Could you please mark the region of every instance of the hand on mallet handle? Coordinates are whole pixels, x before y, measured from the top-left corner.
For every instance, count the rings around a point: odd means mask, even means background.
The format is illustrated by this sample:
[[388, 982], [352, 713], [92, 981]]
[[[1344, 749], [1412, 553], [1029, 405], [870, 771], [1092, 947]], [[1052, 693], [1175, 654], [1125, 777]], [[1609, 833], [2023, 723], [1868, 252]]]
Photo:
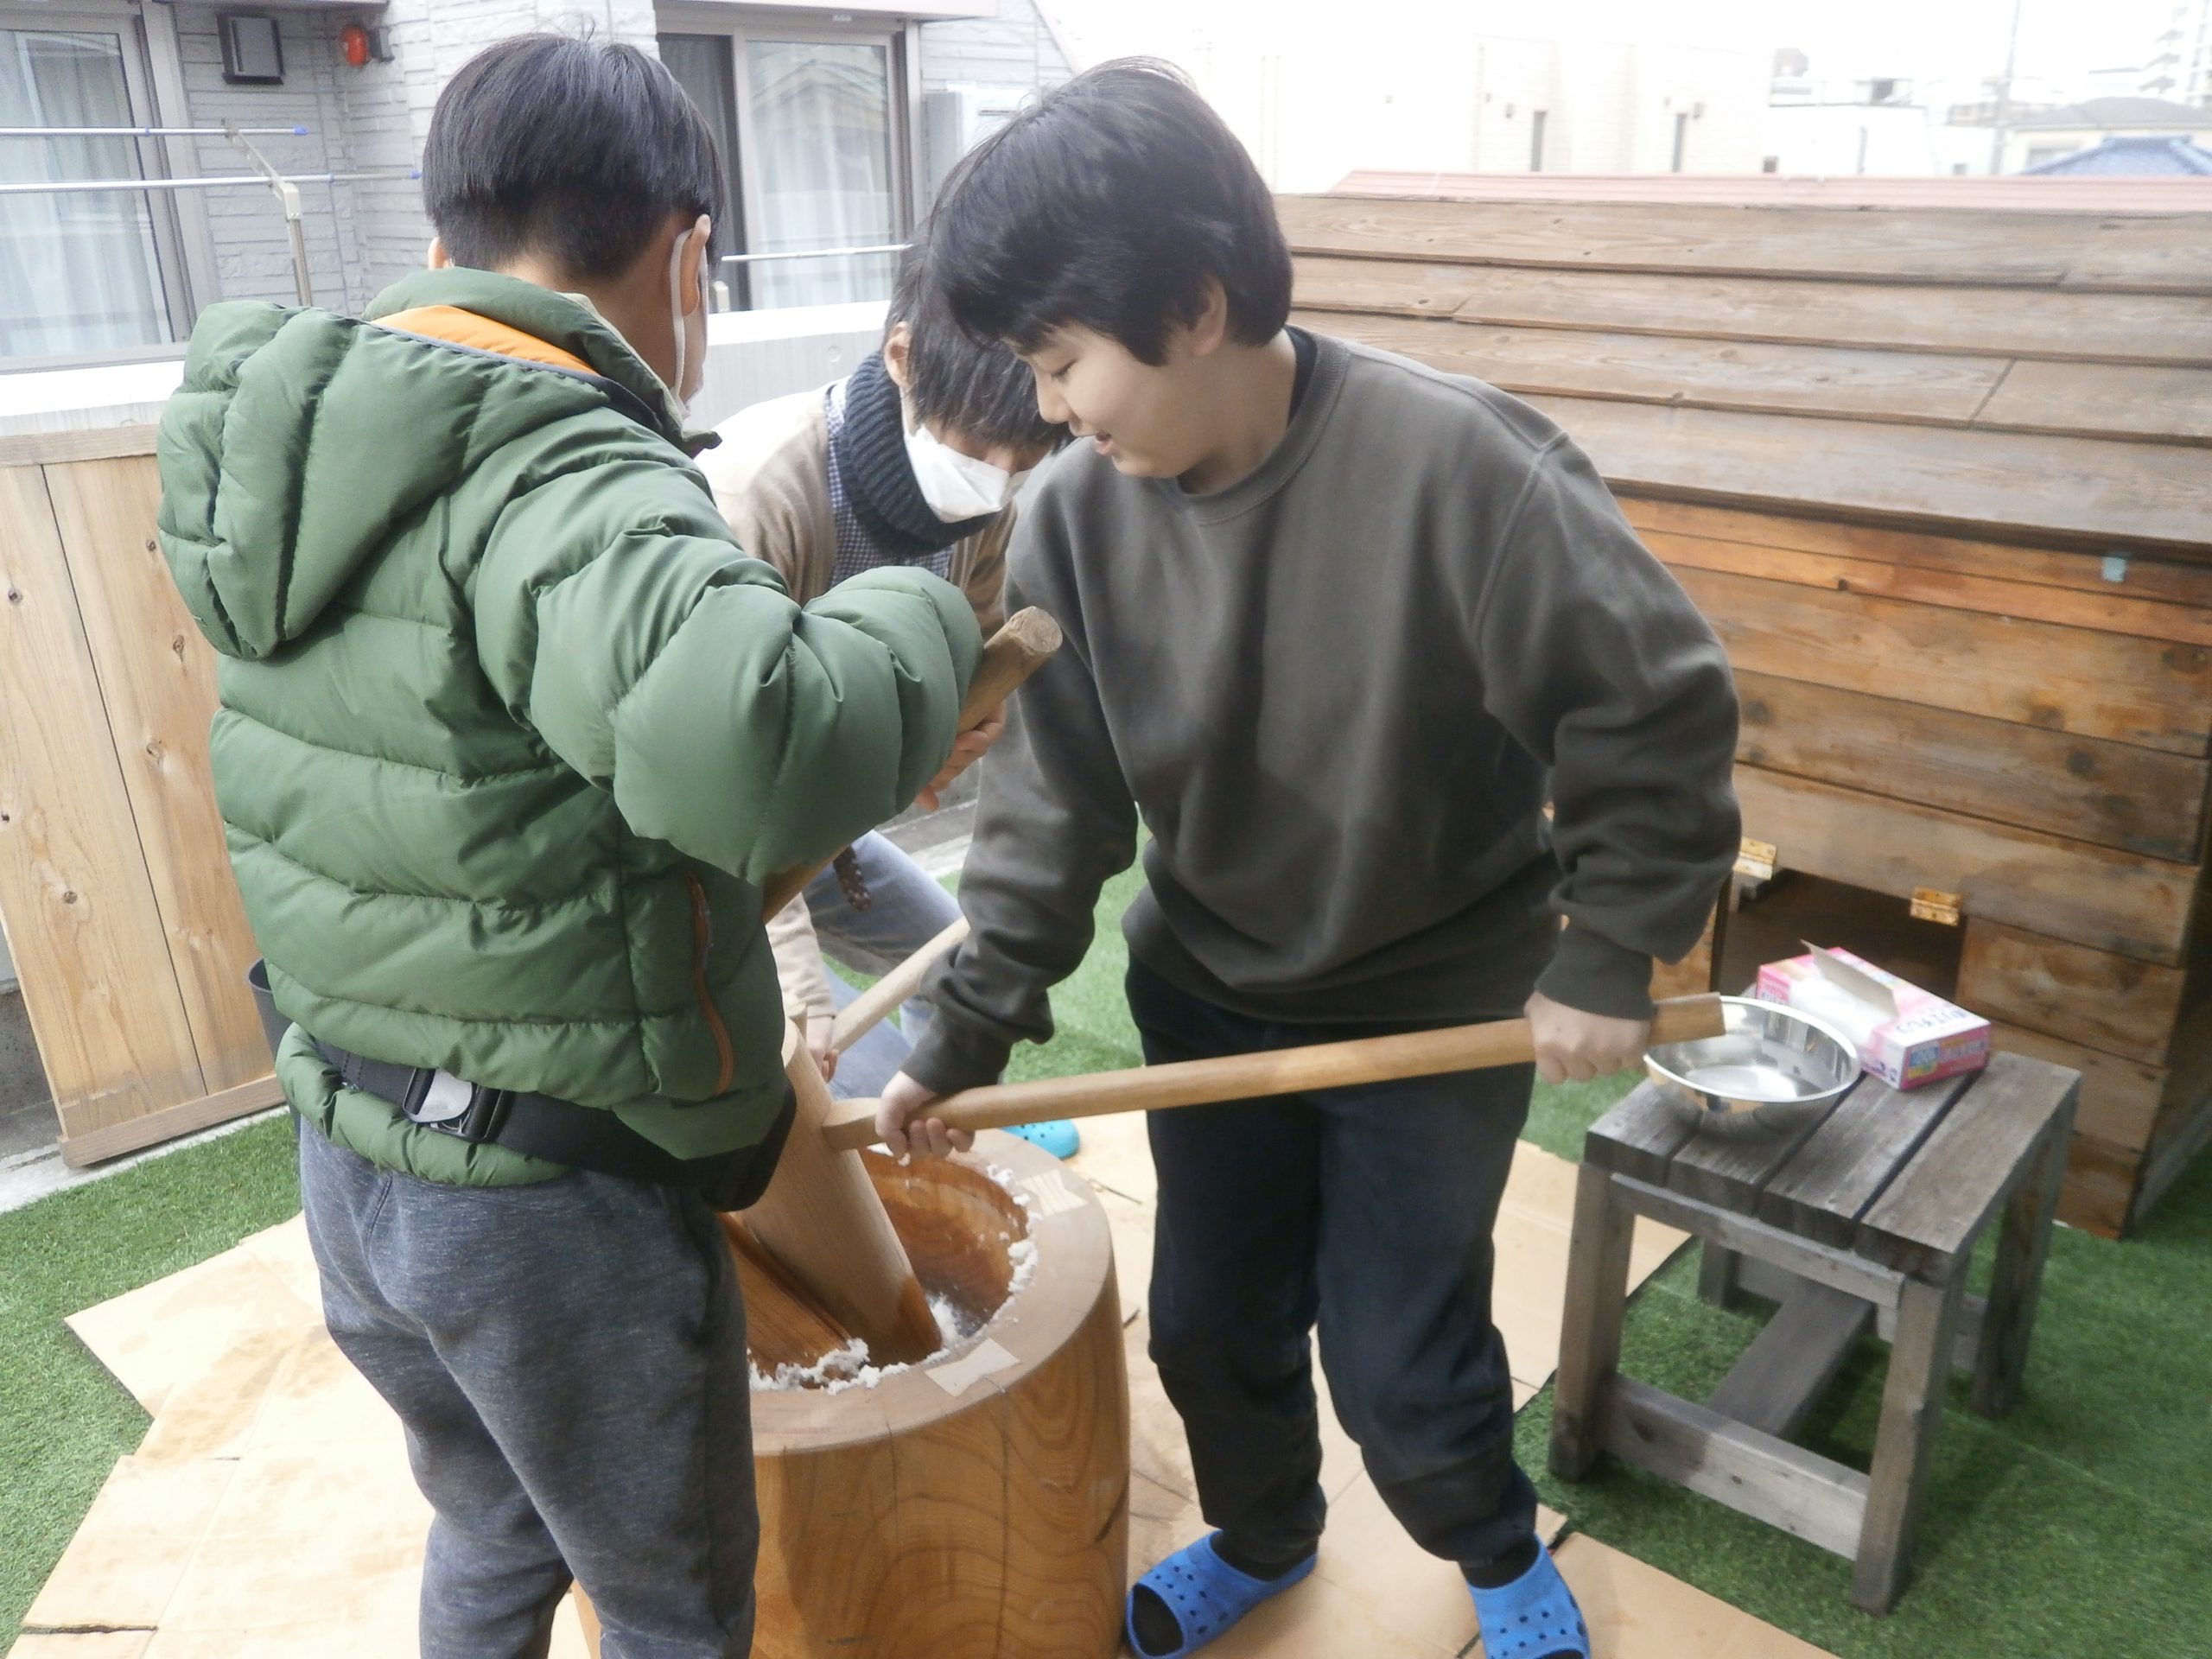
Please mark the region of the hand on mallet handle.
[[876, 1107], [875, 1127], [880, 1139], [894, 1157], [903, 1158], [910, 1154], [940, 1158], [973, 1147], [974, 1131], [949, 1127], [943, 1120], [928, 1116], [928, 1109], [939, 1097], [902, 1071], [892, 1077]]
[[[987, 644], [959, 714], [956, 730], [962, 734], [943, 770], [916, 798], [930, 810], [937, 810], [938, 791], [989, 747], [1003, 727], [1002, 704], [1024, 681], [1057, 651], [1063, 639], [1058, 624], [1041, 609], [1028, 607], [1011, 616]], [[774, 917], [830, 861], [827, 858], [771, 876], [763, 885], [763, 920]]]
[[1640, 1065], [1649, 1038], [1650, 1022], [1591, 1014], [1560, 1004], [1540, 993], [1534, 993], [1523, 1007], [1533, 1036], [1535, 1064], [1541, 1079], [1549, 1084], [1589, 1080]]
[[939, 810], [942, 794], [959, 776], [983, 755], [1007, 729], [1002, 709], [978, 724], [961, 733], [956, 740], [950, 754], [938, 774], [918, 792], [917, 802], [926, 812]]
[[[1137, 1067], [1123, 1071], [989, 1085], [938, 1097], [904, 1074], [894, 1077], [884, 1100], [842, 1101], [820, 1131], [833, 1148], [857, 1149], [880, 1139], [894, 1150], [935, 1154], [965, 1148], [970, 1131], [1135, 1110], [1157, 1111], [1528, 1063], [1538, 1058], [1532, 1017]], [[1667, 1044], [1719, 1037], [1726, 1029], [1723, 1002], [1717, 995], [1700, 995], [1661, 1001], [1649, 1026], [1549, 1008], [1569, 1022], [1595, 1022], [1554, 1040], [1573, 1051], [1571, 1059], [1591, 1075], [1623, 1058], [1609, 1044], [1627, 1039], [1614, 1027], [1640, 1033], [1636, 1041]], [[1564, 1077], [1567, 1061], [1554, 1054]]]
[[810, 1015], [804, 1020], [804, 1040], [825, 1083], [834, 1078], [840, 1052], [835, 1042], [835, 1019]]

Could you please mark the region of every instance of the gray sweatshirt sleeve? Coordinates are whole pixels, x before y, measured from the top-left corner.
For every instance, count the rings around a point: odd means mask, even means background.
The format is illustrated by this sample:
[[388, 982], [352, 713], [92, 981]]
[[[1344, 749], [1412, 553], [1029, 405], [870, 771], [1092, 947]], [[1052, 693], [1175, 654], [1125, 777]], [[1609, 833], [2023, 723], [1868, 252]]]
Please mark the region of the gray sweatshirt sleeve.
[[1617, 1017], [1648, 1017], [1651, 960], [1677, 961], [1694, 945], [1739, 848], [1740, 823], [1731, 779], [1738, 717], [1725, 651], [1685, 593], [1637, 539], [1587, 459], [1562, 436], [1537, 455], [1477, 607], [1486, 709], [1551, 772], [1554, 844], [1563, 874], [1553, 901], [1569, 923], [1538, 989], [1562, 1005]]
[[1104, 881], [1127, 868], [1135, 857], [1136, 813], [1108, 732], [1071, 582], [1053, 580], [1054, 570], [1065, 571], [1052, 527], [1027, 514], [1007, 588], [1007, 612], [1039, 604], [1061, 623], [1065, 643], [1007, 705], [1007, 730], [981, 764], [977, 825], [958, 893], [971, 933], [927, 982], [937, 1016], [902, 1069], [938, 1094], [988, 1084], [998, 1078], [1016, 1041], [1048, 1039], [1054, 1031], [1047, 992], [1078, 968], [1094, 937], [1094, 910]]

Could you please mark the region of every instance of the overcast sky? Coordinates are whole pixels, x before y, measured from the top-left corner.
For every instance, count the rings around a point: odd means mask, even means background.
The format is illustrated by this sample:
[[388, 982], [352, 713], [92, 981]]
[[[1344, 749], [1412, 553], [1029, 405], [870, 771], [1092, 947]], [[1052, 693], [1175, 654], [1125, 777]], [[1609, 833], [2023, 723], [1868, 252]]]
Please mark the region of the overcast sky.
[[[1090, 60], [1140, 51], [1176, 58], [1199, 29], [1225, 39], [1281, 38], [1294, 34], [1326, 40], [1355, 16], [1367, 32], [1385, 29], [1415, 46], [1425, 20], [1495, 12], [1497, 34], [1801, 47], [1821, 77], [1885, 74], [1916, 79], [1969, 80], [2001, 73], [2015, 0], [1555, 0], [1533, 29], [1527, 1], [1468, 0], [1047, 0]], [[2068, 80], [2089, 70], [2142, 64], [2171, 0], [2023, 0], [2018, 71], [2021, 77]]]

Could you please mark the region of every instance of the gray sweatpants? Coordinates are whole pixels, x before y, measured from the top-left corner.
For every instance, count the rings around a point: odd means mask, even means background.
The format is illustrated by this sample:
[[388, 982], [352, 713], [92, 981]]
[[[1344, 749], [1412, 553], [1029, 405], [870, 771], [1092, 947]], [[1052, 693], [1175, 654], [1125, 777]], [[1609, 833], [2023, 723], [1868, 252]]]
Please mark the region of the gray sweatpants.
[[302, 1200], [333, 1338], [402, 1419], [415, 1478], [433, 1509], [420, 1608], [423, 1659], [535, 1659], [547, 1652], [551, 1621], [572, 1577], [583, 1586], [604, 1625], [603, 1659], [741, 1659], [751, 1651], [757, 1541], [743, 1311], [728, 1247], [715, 1216], [696, 1195], [586, 1172], [504, 1189], [448, 1187], [384, 1171], [302, 1125], [299, 1142]]

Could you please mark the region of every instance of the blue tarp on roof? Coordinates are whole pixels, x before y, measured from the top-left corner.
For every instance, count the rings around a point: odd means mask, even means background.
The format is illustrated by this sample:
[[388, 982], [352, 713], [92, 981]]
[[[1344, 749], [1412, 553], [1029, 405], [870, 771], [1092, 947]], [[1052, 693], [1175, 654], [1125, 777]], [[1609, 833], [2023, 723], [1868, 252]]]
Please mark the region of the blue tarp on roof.
[[2212, 175], [2212, 151], [2179, 137], [2113, 137], [2093, 146], [2022, 169], [2028, 175], [2138, 177]]

